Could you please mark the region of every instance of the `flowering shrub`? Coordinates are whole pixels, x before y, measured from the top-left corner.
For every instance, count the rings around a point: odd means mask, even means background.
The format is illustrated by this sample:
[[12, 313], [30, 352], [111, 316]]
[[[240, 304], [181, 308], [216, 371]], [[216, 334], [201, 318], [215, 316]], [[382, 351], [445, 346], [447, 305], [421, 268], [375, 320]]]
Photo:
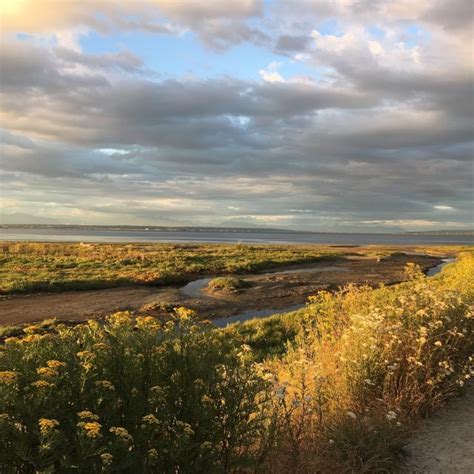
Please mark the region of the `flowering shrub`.
[[33, 327], [28, 328], [26, 337], [8, 339], [0, 352], [0, 472], [19, 471], [63, 472], [71, 469], [92, 472], [135, 469], [139, 472], [203, 471], [211, 469], [224, 472], [239, 467], [257, 465], [261, 453], [255, 440], [260, 437], [267, 417], [268, 384], [253, 364], [247, 347], [238, 347], [219, 333], [193, 323], [191, 311], [179, 309], [176, 324], [161, 325], [153, 318], [146, 317], [133, 320], [128, 313], [116, 313], [102, 325], [93, 321], [73, 328], [57, 325], [55, 333], [37, 335]]
[[348, 470], [354, 472], [390, 471], [398, 460], [411, 428], [419, 417], [427, 414], [460, 389], [473, 374], [474, 267], [473, 254], [462, 254], [457, 263], [438, 278], [427, 279], [413, 266], [407, 268], [409, 281], [397, 286], [377, 289], [349, 287], [334, 295], [323, 292], [313, 298], [306, 310], [302, 327], [284, 358], [270, 361], [269, 365], [275, 376], [275, 409], [280, 421], [277, 456], [272, 458], [272, 470], [281, 471], [302, 467], [312, 472]]

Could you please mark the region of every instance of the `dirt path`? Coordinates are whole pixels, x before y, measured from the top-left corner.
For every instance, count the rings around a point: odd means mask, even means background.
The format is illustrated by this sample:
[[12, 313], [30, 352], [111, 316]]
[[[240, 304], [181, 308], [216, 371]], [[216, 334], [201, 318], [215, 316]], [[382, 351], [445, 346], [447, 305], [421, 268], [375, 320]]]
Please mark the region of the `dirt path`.
[[471, 384], [465, 397], [456, 398], [432, 417], [424, 422], [422, 427], [409, 447], [410, 458], [403, 472], [414, 474], [474, 474], [474, 385]]

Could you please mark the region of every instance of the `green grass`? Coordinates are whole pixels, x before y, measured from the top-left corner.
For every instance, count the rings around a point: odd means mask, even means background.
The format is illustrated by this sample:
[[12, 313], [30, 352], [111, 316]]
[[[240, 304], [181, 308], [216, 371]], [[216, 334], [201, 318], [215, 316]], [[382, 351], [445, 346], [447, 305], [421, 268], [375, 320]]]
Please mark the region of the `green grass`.
[[[382, 257], [390, 255], [397, 247], [370, 246], [347, 249], [321, 245], [299, 245], [189, 244], [158, 244], [148, 243], [126, 244], [0, 242], [0, 294], [98, 289], [127, 285], [160, 285], [184, 283], [200, 275], [222, 276], [228, 274], [247, 274], [273, 269], [286, 265], [312, 263], [324, 260], [332, 260], [351, 255]], [[459, 252], [462, 247], [417, 247], [415, 251], [443, 255], [449, 251]]]
[[316, 246], [199, 245], [149, 244], [77, 244], [55, 243], [3, 243], [0, 264], [0, 294], [32, 292], [97, 289], [131, 284], [158, 285], [186, 282], [198, 275], [240, 273], [256, 272], [284, 265], [315, 262], [319, 260], [336, 258], [342, 252], [335, 252], [330, 249]]
[[219, 290], [236, 291], [244, 289], [250, 287], [250, 283], [242, 279], [237, 278], [233, 277], [217, 277], [209, 281], [208, 288], [214, 290]]

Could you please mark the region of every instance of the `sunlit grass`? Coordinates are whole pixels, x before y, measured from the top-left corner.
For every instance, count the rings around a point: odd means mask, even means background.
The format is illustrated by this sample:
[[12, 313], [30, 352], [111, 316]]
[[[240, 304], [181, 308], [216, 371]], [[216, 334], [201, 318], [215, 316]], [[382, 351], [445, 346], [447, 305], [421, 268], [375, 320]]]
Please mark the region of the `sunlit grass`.
[[208, 288], [212, 290], [219, 290], [236, 291], [244, 289], [249, 287], [250, 283], [242, 279], [237, 278], [233, 277], [216, 277], [211, 280], [208, 285]]
[[178, 309], [174, 321], [164, 324], [151, 317], [135, 318], [126, 312], [113, 315], [102, 324], [92, 321], [71, 328], [51, 320], [19, 330], [0, 347], [0, 445], [0, 471], [11, 472], [123, 471], [144, 472], [393, 472], [403, 459], [403, 448], [418, 420], [461, 391], [472, 374], [474, 279], [474, 256], [467, 251], [436, 277], [426, 278], [413, 266], [407, 267], [407, 283], [375, 289], [350, 286], [334, 294], [322, 292], [314, 296], [304, 310], [219, 330], [197, 321], [189, 310]]
[[10, 293], [96, 289], [130, 284], [159, 285], [184, 282], [200, 274], [246, 273], [274, 268], [285, 264], [306, 263], [333, 258], [341, 253], [317, 246], [199, 245], [150, 244], [77, 244], [55, 243], [3, 243], [1, 247], [0, 262], [0, 293]]

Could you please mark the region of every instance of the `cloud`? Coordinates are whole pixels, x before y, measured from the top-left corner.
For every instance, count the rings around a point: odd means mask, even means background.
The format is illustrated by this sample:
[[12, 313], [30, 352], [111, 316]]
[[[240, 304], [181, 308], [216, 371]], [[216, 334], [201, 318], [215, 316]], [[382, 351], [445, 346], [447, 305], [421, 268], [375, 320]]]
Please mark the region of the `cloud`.
[[280, 63], [274, 61], [268, 65], [266, 69], [261, 69], [259, 72], [260, 75], [265, 82], [274, 83], [280, 83], [285, 82], [285, 81], [281, 75], [277, 72], [277, 70], [280, 65]]
[[12, 0], [2, 5], [2, 26], [6, 32], [20, 32], [38, 34], [56, 34], [57, 40], [77, 50], [74, 34], [77, 29], [93, 30], [105, 33], [118, 29], [133, 31], [140, 30], [158, 34], [179, 34], [187, 30], [193, 31], [207, 44], [217, 49], [247, 40], [263, 41], [267, 38], [264, 33], [247, 25], [246, 20], [262, 15], [263, 9], [261, 0], [235, 0], [231, 2], [217, 2], [210, 0], [202, 0], [198, 2], [194, 0], [142, 0], [138, 2], [124, 2], [112, 0], [91, 0], [87, 2], [44, 0], [40, 3], [33, 0]]
[[[449, 227], [467, 227], [472, 221], [472, 182], [473, 128], [471, 43], [467, 15], [469, 5], [462, 2], [450, 12], [446, 2], [398, 2], [310, 2], [265, 4], [252, 1], [230, 2], [54, 2], [57, 7], [38, 10], [37, 2], [12, 3], [5, 22], [8, 32], [30, 32], [33, 36], [21, 41], [7, 33], [0, 45], [1, 154], [0, 165], [2, 192], [14, 205], [4, 212], [12, 219], [33, 214], [56, 221], [99, 223], [247, 224], [322, 230], [430, 228]], [[246, 43], [239, 65], [255, 64], [255, 56], [262, 59], [253, 76], [236, 68], [232, 73], [182, 75], [172, 72], [162, 60], [157, 71], [125, 42], [107, 46], [110, 33], [116, 30], [175, 36], [174, 41], [191, 32], [215, 52], [210, 53], [214, 61], [233, 59], [227, 48]], [[95, 29], [106, 46], [99, 53], [82, 52], [80, 38]]]
[[310, 38], [309, 36], [301, 35], [282, 35], [277, 38], [276, 46], [275, 47], [277, 51], [285, 53], [289, 52], [300, 51], [304, 51], [308, 45]]

